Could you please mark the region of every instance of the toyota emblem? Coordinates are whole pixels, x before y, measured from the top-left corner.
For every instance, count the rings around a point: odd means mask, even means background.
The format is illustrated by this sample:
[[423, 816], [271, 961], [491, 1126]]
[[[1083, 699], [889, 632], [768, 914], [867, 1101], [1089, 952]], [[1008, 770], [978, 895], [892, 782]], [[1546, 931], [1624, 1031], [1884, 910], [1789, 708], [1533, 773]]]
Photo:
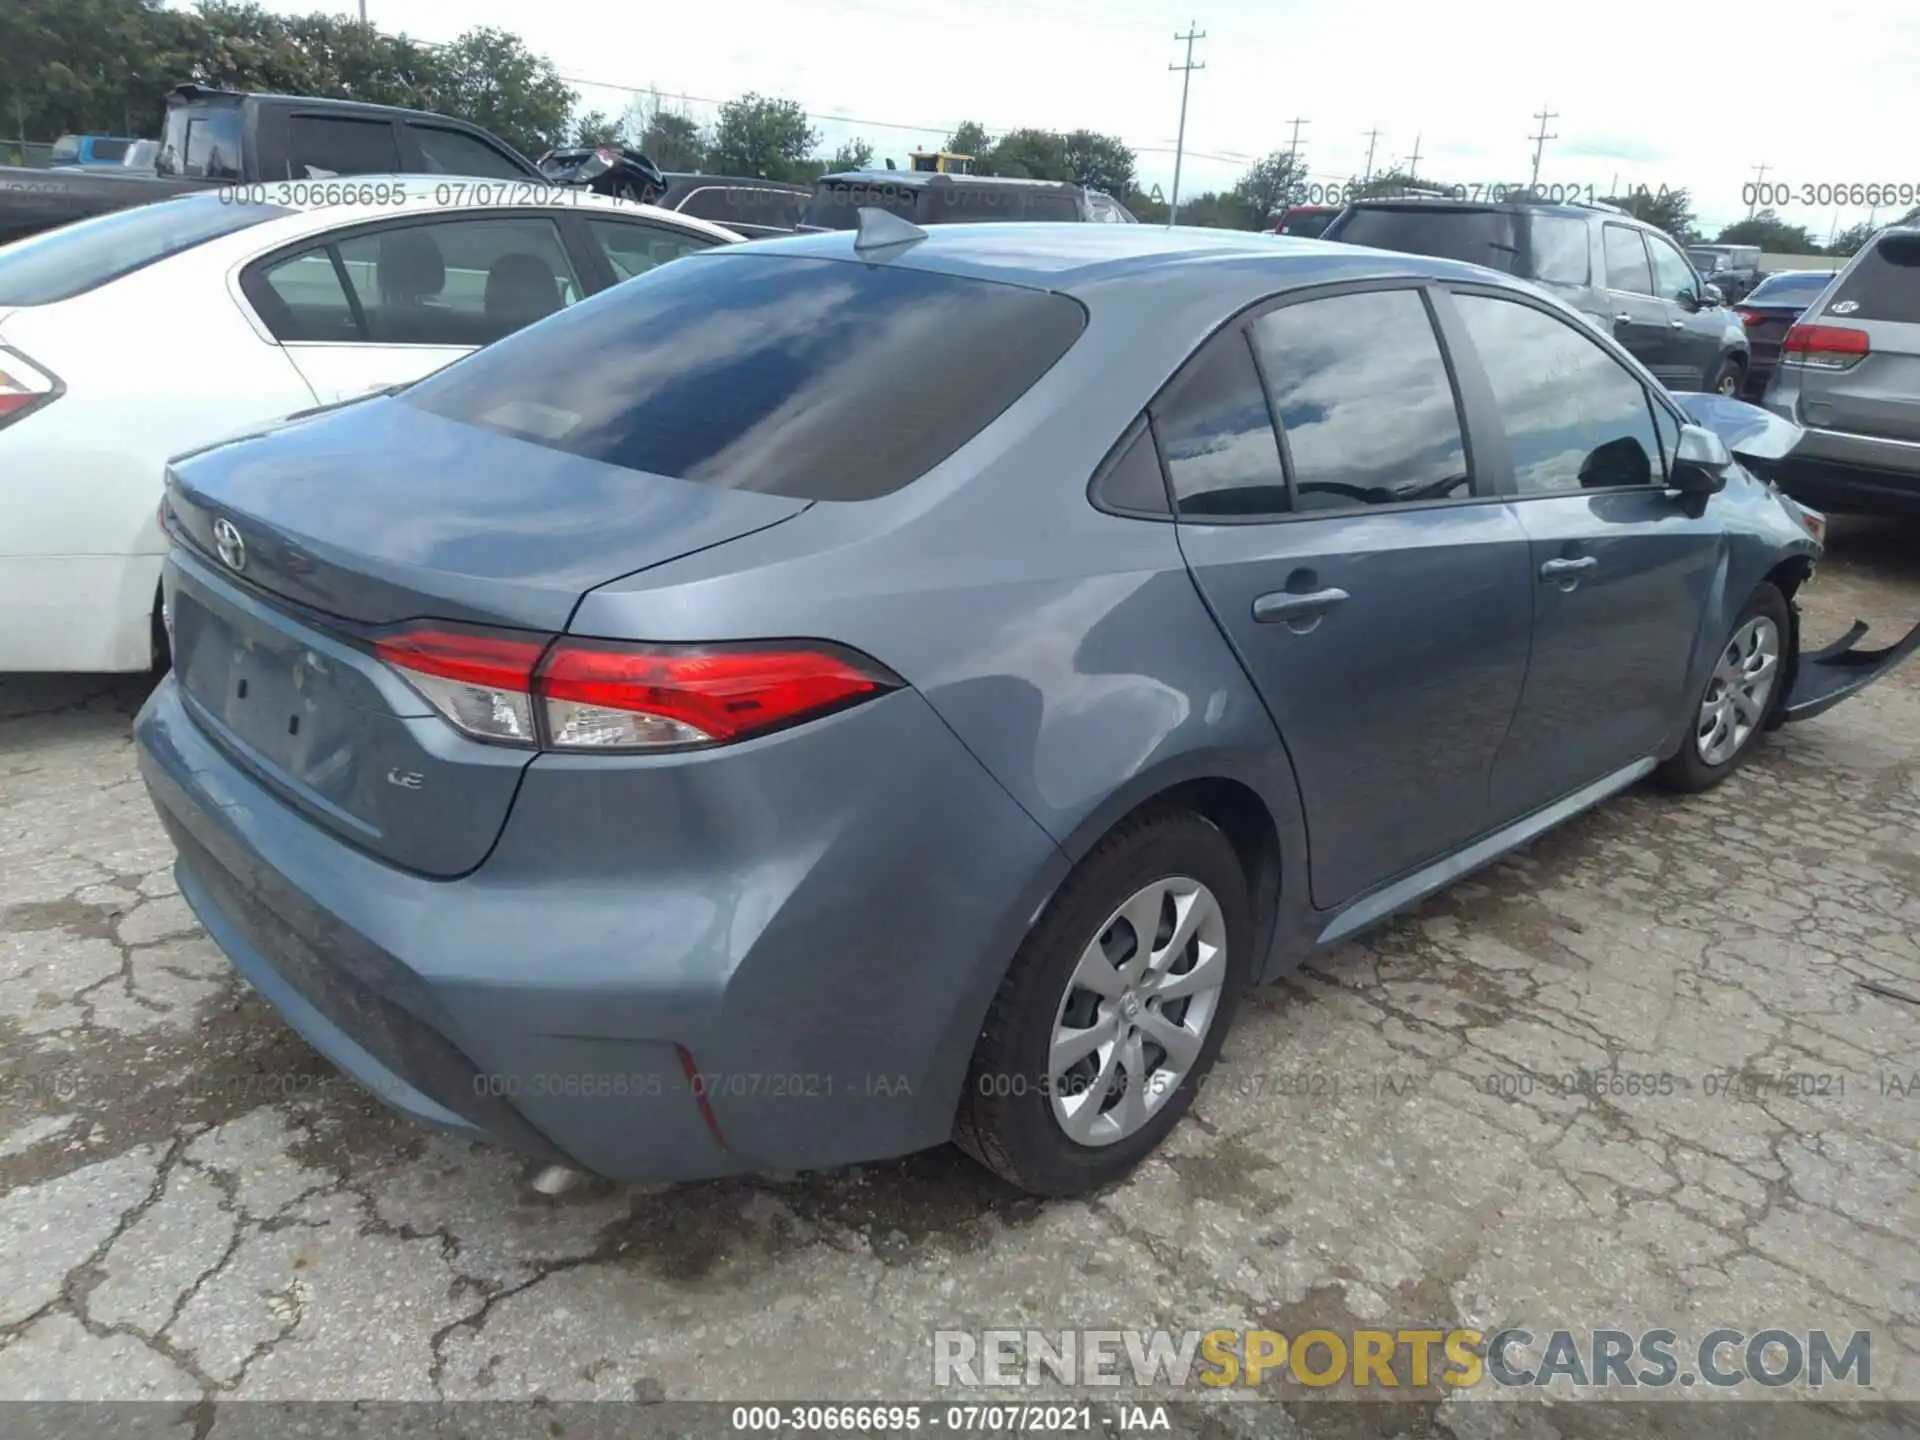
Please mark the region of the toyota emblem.
[[219, 558], [232, 570], [239, 571], [244, 569], [247, 557], [245, 543], [236, 526], [229, 520], [223, 517], [214, 522], [212, 533]]

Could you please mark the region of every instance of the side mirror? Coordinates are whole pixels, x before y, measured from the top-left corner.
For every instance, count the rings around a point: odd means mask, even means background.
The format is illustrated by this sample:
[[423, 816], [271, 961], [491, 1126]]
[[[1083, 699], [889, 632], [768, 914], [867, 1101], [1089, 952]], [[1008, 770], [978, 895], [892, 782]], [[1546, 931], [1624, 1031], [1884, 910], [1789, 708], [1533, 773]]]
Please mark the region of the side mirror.
[[1702, 292], [1704, 303], [1710, 306], [1722, 304], [1725, 298], [1724, 293], [1718, 285], [1711, 283], [1703, 283]]
[[1733, 459], [1723, 441], [1712, 431], [1696, 425], [1682, 425], [1668, 480], [1668, 488], [1687, 494], [1712, 494], [1723, 490]]

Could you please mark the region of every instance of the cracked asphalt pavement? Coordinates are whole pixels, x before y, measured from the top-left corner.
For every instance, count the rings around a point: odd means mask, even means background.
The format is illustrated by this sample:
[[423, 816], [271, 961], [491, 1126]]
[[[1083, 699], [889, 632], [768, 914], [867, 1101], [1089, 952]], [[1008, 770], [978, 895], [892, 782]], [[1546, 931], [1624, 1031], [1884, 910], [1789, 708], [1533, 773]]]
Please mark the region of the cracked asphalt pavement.
[[[137, 777], [128, 727], [147, 680], [11, 676], [0, 691], [0, 1399], [838, 1398], [931, 1396], [935, 1328], [1434, 1326], [1624, 1327], [1870, 1330], [1877, 1397], [1920, 1400], [1920, 857], [1920, 663], [1824, 717], [1775, 735], [1744, 773], [1702, 798], [1637, 789], [1250, 999], [1193, 1116], [1127, 1184], [1086, 1202], [1042, 1203], [1010, 1193], [950, 1149], [848, 1171], [650, 1189], [589, 1182], [555, 1198], [535, 1193], [518, 1158], [415, 1128], [341, 1079], [236, 978], [175, 891], [171, 851]], [[1803, 599], [1811, 641], [1860, 616], [1886, 637], [1920, 618], [1920, 529], [1837, 523], [1833, 552]], [[1636, 1094], [1556, 1083], [1577, 1071], [1674, 1077]]]

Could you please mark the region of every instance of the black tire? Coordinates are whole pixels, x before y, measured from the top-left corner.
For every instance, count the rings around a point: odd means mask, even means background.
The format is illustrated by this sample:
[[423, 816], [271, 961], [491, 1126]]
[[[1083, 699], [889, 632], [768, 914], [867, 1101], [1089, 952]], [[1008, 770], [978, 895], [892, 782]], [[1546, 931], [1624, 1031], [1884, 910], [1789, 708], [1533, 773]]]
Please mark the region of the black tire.
[[151, 647], [151, 672], [156, 676], [164, 675], [170, 667], [170, 641], [164, 619], [164, 593], [157, 595], [150, 621]]
[[1781, 591], [1770, 583], [1762, 583], [1751, 596], [1722, 641], [1723, 648], [1751, 618], [1763, 614], [1774, 621], [1781, 643], [1781, 654], [1762, 723], [1754, 725], [1741, 745], [1720, 764], [1709, 764], [1700, 753], [1696, 734], [1701, 707], [1713, 682], [1711, 673], [1690, 701], [1682, 744], [1678, 752], [1656, 769], [1656, 778], [1669, 789], [1684, 793], [1696, 793], [1714, 787], [1746, 762], [1784, 703], [1791, 656], [1786, 652], [1794, 634], [1788, 603]]
[[1707, 387], [1708, 392], [1739, 398], [1745, 388], [1745, 367], [1737, 357], [1727, 357], [1714, 371]]
[[[1080, 862], [1027, 935], [992, 1003], [976, 1047], [955, 1122], [954, 1141], [1006, 1181], [1037, 1195], [1078, 1195], [1120, 1180], [1159, 1145], [1186, 1111], [1218, 1055], [1250, 971], [1254, 924], [1246, 877], [1232, 845], [1214, 824], [1190, 811], [1170, 807], [1126, 821]], [[1186, 876], [1211, 889], [1224, 921], [1227, 970], [1217, 1008], [1195, 1062], [1174, 1092], [1136, 1133], [1104, 1146], [1087, 1146], [1068, 1137], [1053, 1114], [1046, 1072], [1056, 1016], [1082, 952], [1121, 905], [1153, 880]]]

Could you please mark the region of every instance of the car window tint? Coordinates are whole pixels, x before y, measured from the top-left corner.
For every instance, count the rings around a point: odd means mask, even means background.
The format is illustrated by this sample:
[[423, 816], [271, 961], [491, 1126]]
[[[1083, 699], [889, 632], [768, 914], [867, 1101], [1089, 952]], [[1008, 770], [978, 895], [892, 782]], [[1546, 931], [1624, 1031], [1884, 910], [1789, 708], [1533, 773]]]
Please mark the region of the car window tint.
[[1488, 377], [1505, 428], [1516, 487], [1520, 495], [1540, 495], [1652, 483], [1662, 464], [1648, 397], [1639, 381], [1588, 335], [1559, 318], [1512, 300], [1460, 293], [1453, 298]]
[[1697, 279], [1692, 266], [1675, 246], [1656, 236], [1650, 234], [1643, 236], [1653, 265], [1654, 293], [1665, 299], [1675, 299], [1681, 296], [1691, 297], [1697, 293]]
[[543, 217], [444, 220], [370, 231], [338, 242], [337, 250], [366, 317], [370, 338], [374, 343], [473, 346], [485, 345], [573, 303], [582, 294], [553, 222]]
[[1110, 508], [1135, 514], [1164, 516], [1169, 513], [1167, 490], [1159, 459], [1147, 424], [1138, 421], [1104, 465], [1095, 483], [1094, 492], [1100, 503]]
[[1543, 283], [1585, 286], [1591, 279], [1589, 229], [1587, 221], [1562, 216], [1532, 215], [1529, 224], [1529, 236], [1532, 248], [1532, 278]]
[[859, 265], [718, 247], [606, 290], [567, 312], [409, 387], [402, 399], [437, 414], [612, 465], [709, 484], [815, 500], [864, 500], [896, 491], [948, 457], [1022, 396], [1070, 347], [1085, 325], [1084, 309], [1063, 294], [889, 265]]
[[1824, 310], [1825, 315], [1846, 319], [1920, 323], [1920, 234], [1883, 234], [1858, 257]]
[[1747, 303], [1792, 304], [1810, 304], [1832, 280], [1834, 272], [1789, 273], [1775, 274], [1762, 281], [1746, 298]]
[[359, 341], [362, 337], [330, 250], [324, 246], [276, 262], [262, 272], [259, 285], [245, 285], [256, 310], [275, 338], [284, 342], [337, 343]]
[[291, 178], [325, 178], [331, 176], [398, 172], [402, 166], [392, 125], [387, 122], [319, 116], [294, 115], [289, 122], [288, 158]]
[[242, 122], [238, 111], [228, 108], [210, 109], [189, 116], [185, 124], [184, 157], [179, 173], [196, 178], [237, 180], [241, 178]]
[[1603, 227], [1604, 250], [1608, 288], [1619, 291], [1646, 294], [1654, 294], [1651, 271], [1644, 244], [1638, 231], [1628, 227], [1610, 224]]
[[708, 248], [717, 242], [706, 237], [646, 224], [597, 218], [588, 220], [589, 232], [612, 268], [617, 280], [626, 280], [693, 251]]
[[95, 138], [92, 147], [92, 159], [97, 162], [117, 163], [124, 157], [131, 142], [123, 139]]
[[1288, 306], [1259, 317], [1252, 331], [1291, 463], [1296, 509], [1307, 510], [1465, 498], [1471, 491], [1461, 424], [1450, 380], [1426, 306], [1416, 290], [1402, 289], [1335, 296]]
[[1517, 212], [1496, 208], [1480, 209], [1450, 206], [1369, 204], [1352, 206], [1337, 215], [1325, 232], [1326, 238], [1388, 250], [1467, 261], [1512, 274], [1518, 254]]
[[0, 247], [0, 307], [41, 305], [77, 296], [172, 255], [260, 223], [295, 213], [279, 206], [221, 202], [213, 193], [205, 193], [128, 208], [77, 221]]
[[1288, 493], [1269, 407], [1243, 331], [1236, 325], [1207, 343], [1153, 406], [1153, 424], [1180, 514], [1187, 517], [1272, 515], [1289, 510]]
[[427, 172], [484, 178], [527, 179], [527, 171], [489, 145], [466, 133], [434, 126], [412, 125], [411, 130], [420, 148]]

